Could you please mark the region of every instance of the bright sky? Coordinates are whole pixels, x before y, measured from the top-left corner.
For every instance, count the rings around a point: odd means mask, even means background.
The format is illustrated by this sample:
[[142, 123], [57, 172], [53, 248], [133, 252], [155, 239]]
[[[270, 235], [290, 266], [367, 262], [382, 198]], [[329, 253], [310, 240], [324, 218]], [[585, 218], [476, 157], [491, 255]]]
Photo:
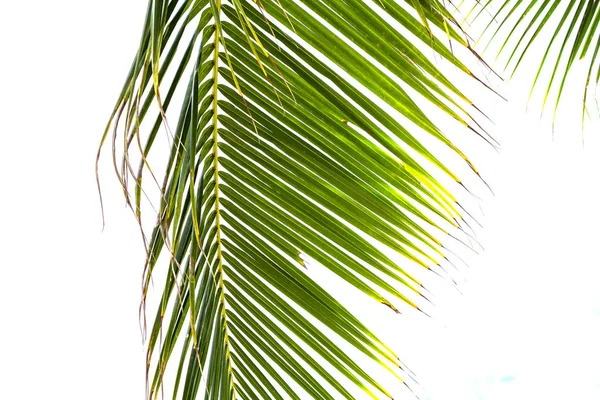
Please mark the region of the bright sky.
[[[2, 115], [3, 142], [0, 152], [2, 250], [0, 261], [0, 302], [3, 306], [0, 340], [0, 399], [58, 398], [63, 399], [144, 398], [144, 350], [140, 336], [137, 311], [142, 274], [143, 248], [132, 214], [125, 207], [108, 161], [102, 171], [107, 219], [103, 234], [93, 168], [98, 140], [137, 45], [146, 0], [89, 2], [59, 0], [55, 1], [10, 2], [4, 5], [0, 25], [4, 58], [0, 66], [0, 108]], [[524, 110], [532, 70], [521, 73], [510, 83], [496, 85], [509, 102], [486, 98], [479, 104], [496, 123], [492, 133], [503, 145], [499, 155], [467, 136], [458, 139], [494, 189], [495, 197], [479, 189], [482, 210], [472, 209], [484, 227], [476, 232], [485, 250], [471, 256], [457, 277], [462, 296], [447, 282], [440, 282], [434, 319], [409, 314], [398, 317], [383, 312], [370, 314], [377, 327], [419, 377], [422, 399], [443, 400], [600, 399], [600, 262], [597, 257], [600, 220], [600, 141], [598, 120], [587, 123], [585, 147], [581, 145], [579, 86], [568, 86], [553, 138], [547, 117], [540, 121], [537, 103]]]

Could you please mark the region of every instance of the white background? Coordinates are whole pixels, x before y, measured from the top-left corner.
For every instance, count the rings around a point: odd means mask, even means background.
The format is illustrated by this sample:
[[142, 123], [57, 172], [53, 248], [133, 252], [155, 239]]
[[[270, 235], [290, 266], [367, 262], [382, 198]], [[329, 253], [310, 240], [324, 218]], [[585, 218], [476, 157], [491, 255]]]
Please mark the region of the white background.
[[[58, 398], [63, 399], [143, 399], [144, 390], [144, 352], [138, 320], [143, 251], [136, 223], [124, 204], [108, 163], [102, 168], [107, 221], [103, 234], [94, 176], [94, 161], [98, 140], [137, 45], [146, 4], [146, 0], [89, 2], [61, 1], [4, 2], [0, 16], [1, 59], [0, 66], [0, 113], [1, 119], [0, 188], [0, 399]], [[462, 268], [459, 283], [462, 295], [452, 289], [439, 297], [433, 320], [415, 314], [385, 319], [380, 328], [416, 373], [428, 399], [600, 399], [600, 267], [597, 255], [599, 236], [600, 141], [598, 120], [587, 123], [585, 148], [581, 143], [579, 86], [568, 86], [553, 139], [548, 118], [540, 120], [538, 103], [525, 110], [531, 70], [519, 73], [513, 81], [497, 86], [509, 102], [484, 96], [480, 105], [496, 123], [492, 133], [503, 144], [500, 155], [482, 146], [476, 139], [467, 137], [460, 140], [494, 190], [495, 197], [480, 191], [482, 212], [474, 210], [485, 229], [478, 229], [478, 238], [486, 249]]]

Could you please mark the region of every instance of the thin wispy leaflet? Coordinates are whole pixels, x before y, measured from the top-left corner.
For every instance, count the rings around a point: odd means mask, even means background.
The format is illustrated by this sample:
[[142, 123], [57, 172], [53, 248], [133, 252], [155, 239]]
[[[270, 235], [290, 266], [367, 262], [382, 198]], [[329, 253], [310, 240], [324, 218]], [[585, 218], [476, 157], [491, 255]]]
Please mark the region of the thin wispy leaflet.
[[[469, 6], [465, 5], [464, 22], [483, 22], [483, 28], [480, 40], [482, 54], [494, 43], [499, 50], [494, 56], [502, 61], [501, 65], [513, 76], [518, 69], [530, 62], [538, 66], [532, 78], [530, 97], [534, 94], [535, 87], [542, 86], [542, 110], [550, 100], [556, 118], [560, 101], [569, 79], [580, 87], [582, 92], [582, 119], [590, 115], [598, 115], [599, 111], [596, 94], [600, 76], [600, 36], [598, 32], [600, 24], [600, 0], [569, 0], [565, 1], [541, 0], [488, 0], [477, 2]], [[579, 63], [584, 68], [580, 74], [572, 74]], [[544, 50], [539, 54], [526, 55], [537, 49]]]
[[[427, 295], [420, 281], [409, 272], [408, 264], [430, 270], [446, 261], [446, 250], [440, 241], [463, 228], [462, 208], [454, 196], [462, 190], [462, 179], [424, 145], [418, 135], [430, 135], [477, 175], [475, 168], [419, 104], [426, 103], [469, 135], [490, 140], [470, 115], [479, 111], [438, 68], [432, 54], [467, 76], [476, 77], [453, 53], [458, 47], [478, 59], [442, 0], [347, 0], [150, 0], [139, 48], [101, 142], [112, 147], [114, 167], [128, 202], [142, 228], [146, 209], [142, 210], [146, 189], [157, 185], [156, 222], [151, 233], [143, 234], [147, 255], [144, 273], [142, 315], [148, 313], [147, 356], [148, 398], [207, 399], [354, 399], [357, 392], [374, 399], [393, 398], [389, 388], [340, 345], [349, 346], [400, 382], [407, 378], [399, 357], [368, 327], [312, 278], [304, 258], [309, 257], [353, 287], [374, 307], [389, 307], [392, 315], [402, 304], [418, 310]], [[158, 135], [167, 135], [171, 144], [169, 157], [160, 171], [149, 159], [156, 144]], [[166, 271], [164, 283], [155, 282], [159, 295], [158, 309], [146, 309], [146, 299], [156, 271]]]

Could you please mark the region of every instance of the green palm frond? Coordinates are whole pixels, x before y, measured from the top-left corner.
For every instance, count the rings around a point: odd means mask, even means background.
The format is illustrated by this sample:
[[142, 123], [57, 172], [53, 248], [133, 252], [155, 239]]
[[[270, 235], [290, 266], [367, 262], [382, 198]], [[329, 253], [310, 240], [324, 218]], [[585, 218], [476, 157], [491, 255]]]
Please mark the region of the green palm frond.
[[483, 37], [487, 36], [488, 45], [495, 40], [500, 46], [498, 57], [503, 52], [507, 54], [506, 69], [510, 70], [511, 76], [527, 60], [526, 55], [531, 50], [534, 43], [541, 48], [546, 49], [542, 57], [533, 61], [538, 65], [531, 91], [538, 85], [545, 85], [546, 89], [543, 101], [543, 107], [547, 103], [553, 90], [555, 94], [555, 113], [573, 67], [577, 60], [586, 63], [587, 73], [586, 80], [582, 82], [584, 117], [587, 110], [588, 100], [594, 96], [600, 79], [600, 61], [598, 57], [600, 49], [600, 1], [596, 0], [541, 1], [531, 0], [486, 0], [473, 7], [471, 13], [474, 18], [491, 18], [485, 28]]
[[[149, 399], [158, 398], [168, 387], [173, 398], [236, 399], [353, 399], [351, 385], [373, 398], [390, 397], [388, 389], [338, 346], [345, 343], [402, 381], [399, 358], [343, 305], [310, 277], [302, 257], [309, 256], [373, 300], [397, 311], [399, 301], [417, 309], [423, 287], [405, 268], [415, 263], [428, 270], [446, 259], [438, 237], [458, 228], [461, 218], [455, 198], [434, 174], [459, 183], [460, 179], [417, 140], [416, 131], [430, 134], [469, 162], [414, 100], [425, 101], [465, 127], [476, 126], [467, 110], [472, 104], [438, 69], [414, 42], [429, 47], [465, 74], [473, 75], [452, 53], [447, 40], [470, 49], [453, 19], [438, 0], [397, 2], [384, 0], [374, 3], [357, 0], [307, 1], [284, 0], [150, 0], [140, 46], [101, 143], [112, 141], [114, 166], [128, 202], [143, 227], [142, 199], [154, 184], [160, 187], [156, 225], [147, 239], [147, 259], [143, 290], [144, 300], [164, 254], [165, 280], [155, 317], [150, 325], [147, 354]], [[164, 175], [158, 175], [147, 160], [163, 126], [172, 143]], [[176, 103], [180, 109], [176, 125], [166, 115]], [[401, 256], [403, 263], [391, 258], [388, 249]], [[166, 386], [164, 376], [173, 376]]]

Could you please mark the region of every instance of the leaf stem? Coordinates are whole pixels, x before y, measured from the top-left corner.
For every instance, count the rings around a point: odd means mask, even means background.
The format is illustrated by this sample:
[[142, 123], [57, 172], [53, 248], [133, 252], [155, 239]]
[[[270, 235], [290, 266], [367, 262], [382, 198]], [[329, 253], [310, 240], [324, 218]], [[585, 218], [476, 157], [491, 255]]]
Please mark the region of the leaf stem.
[[[216, 234], [217, 250], [216, 254], [218, 262], [218, 267], [220, 295], [220, 299], [223, 309], [222, 313], [224, 329], [226, 354], [226, 361], [231, 379], [231, 385], [233, 392], [233, 398], [236, 399], [236, 393], [234, 388], [229, 341], [229, 331], [227, 321], [227, 316], [225, 310], [225, 302], [223, 272], [223, 263], [221, 237], [220, 195], [219, 186], [219, 154], [218, 141], [219, 137], [218, 130], [218, 82], [219, 74], [218, 70], [219, 64], [219, 50], [221, 27], [217, 26], [215, 30], [213, 65], [213, 115], [212, 119], [213, 129], [213, 141], [214, 169], [215, 185], [214, 190], [215, 200], [214, 209], [216, 216], [215, 222], [216, 226]], [[221, 8], [221, 0], [216, 0], [216, 9], [220, 14]], [[215, 23], [221, 19], [216, 14], [215, 19]]]

